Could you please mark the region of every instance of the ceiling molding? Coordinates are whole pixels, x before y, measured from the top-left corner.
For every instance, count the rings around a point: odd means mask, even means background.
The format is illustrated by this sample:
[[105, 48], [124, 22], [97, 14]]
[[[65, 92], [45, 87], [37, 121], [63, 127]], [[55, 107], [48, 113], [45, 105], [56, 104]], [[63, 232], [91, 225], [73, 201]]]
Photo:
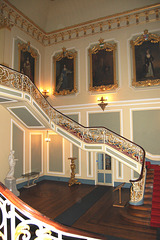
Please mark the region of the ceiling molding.
[[[101, 33], [115, 30], [132, 26], [134, 25], [143, 24], [150, 22], [159, 21], [160, 19], [160, 4], [156, 4], [124, 12], [89, 21], [62, 29], [47, 33], [44, 31], [26, 16], [12, 5], [6, 0], [1, 0], [0, 5], [0, 13], [1, 11], [0, 18], [1, 22], [5, 20], [5, 21], [10, 23], [10, 26], [15, 26], [19, 28], [35, 39], [43, 45], [48, 46], [66, 41], [83, 38], [89, 36]], [[0, 28], [5, 27], [4, 23]]]

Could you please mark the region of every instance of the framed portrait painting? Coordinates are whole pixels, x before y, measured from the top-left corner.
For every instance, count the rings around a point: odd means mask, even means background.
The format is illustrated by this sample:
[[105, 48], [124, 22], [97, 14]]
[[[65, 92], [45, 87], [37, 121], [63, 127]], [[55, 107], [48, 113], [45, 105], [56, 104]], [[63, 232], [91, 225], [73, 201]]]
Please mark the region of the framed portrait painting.
[[114, 42], [113, 44], [104, 42], [103, 39], [98, 40], [100, 43], [94, 46], [93, 46], [89, 49], [90, 67], [90, 78], [89, 91], [104, 91], [116, 89], [118, 86], [116, 78], [116, 45]]
[[143, 34], [135, 39], [136, 40], [131, 40], [132, 58], [133, 65], [132, 66], [133, 71], [132, 78], [132, 85], [138, 87], [153, 86], [160, 85], [160, 37], [157, 35], [148, 33], [148, 30], [145, 30]]
[[61, 53], [56, 55], [53, 57], [54, 65], [54, 83], [55, 89], [53, 94], [56, 95], [65, 95], [72, 94], [77, 92], [76, 83], [76, 62], [77, 52], [75, 51], [69, 51], [65, 49], [67, 48], [63, 48]]
[[30, 42], [26, 43], [28, 44], [22, 43], [18, 43], [19, 55], [19, 71], [24, 74], [28, 76], [33, 83], [35, 83], [35, 78], [36, 68], [35, 70], [37, 56], [36, 52], [30, 47]]

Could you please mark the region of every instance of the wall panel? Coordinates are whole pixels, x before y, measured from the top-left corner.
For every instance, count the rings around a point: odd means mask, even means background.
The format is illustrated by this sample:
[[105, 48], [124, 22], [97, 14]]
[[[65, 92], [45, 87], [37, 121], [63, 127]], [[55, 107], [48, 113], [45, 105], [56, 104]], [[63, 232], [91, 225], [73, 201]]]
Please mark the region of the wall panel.
[[160, 155], [160, 149], [159, 145], [160, 141], [160, 109], [153, 109], [149, 110], [145, 109], [147, 110], [134, 110], [133, 113], [133, 141], [140, 145], [148, 152], [154, 155]]
[[42, 135], [40, 134], [31, 134], [31, 171], [37, 171], [41, 172], [42, 170]]
[[15, 152], [14, 155], [15, 159], [18, 159], [18, 161], [16, 161], [15, 170], [15, 178], [18, 179], [16, 178], [21, 178], [21, 176], [23, 173], [24, 151], [25, 151], [24, 146], [24, 132], [17, 124], [13, 123], [12, 124], [12, 148]]
[[91, 127], [96, 126], [100, 126], [105, 127], [119, 134], [120, 134], [120, 112], [107, 112], [101, 113], [102, 112], [98, 113], [89, 113], [89, 126]]
[[58, 135], [49, 135], [50, 139], [51, 137], [51, 142], [49, 144], [49, 171], [52, 172], [62, 173], [63, 171], [63, 145], [62, 141], [63, 141], [62, 137]]

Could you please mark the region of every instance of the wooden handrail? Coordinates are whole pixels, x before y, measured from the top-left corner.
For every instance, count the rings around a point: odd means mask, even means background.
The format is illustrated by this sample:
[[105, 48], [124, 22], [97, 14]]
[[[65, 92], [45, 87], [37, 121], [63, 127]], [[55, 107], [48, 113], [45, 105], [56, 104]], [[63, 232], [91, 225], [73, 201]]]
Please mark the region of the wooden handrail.
[[114, 192], [119, 189], [123, 187], [125, 184], [125, 182], [123, 182], [123, 183], [117, 186], [113, 191]]
[[143, 176], [143, 174], [145, 163], [145, 150], [144, 152], [143, 160], [142, 164], [141, 173], [138, 179], [134, 180], [130, 180], [131, 183], [137, 182], [141, 180]]
[[125, 182], [122, 183], [116, 187], [113, 191], [114, 192], [117, 190], [119, 190], [119, 200], [114, 202], [113, 205], [115, 207], [124, 207], [126, 205], [126, 201], [123, 201], [122, 203], [122, 199], [121, 190], [122, 188], [125, 184]]

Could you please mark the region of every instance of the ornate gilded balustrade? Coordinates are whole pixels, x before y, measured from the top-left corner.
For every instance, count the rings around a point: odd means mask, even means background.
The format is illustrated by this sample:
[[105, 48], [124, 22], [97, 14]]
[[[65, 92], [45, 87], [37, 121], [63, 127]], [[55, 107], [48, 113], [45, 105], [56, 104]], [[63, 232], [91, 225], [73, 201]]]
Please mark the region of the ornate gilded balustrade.
[[142, 172], [142, 176], [139, 180], [134, 182], [135, 181], [131, 182], [132, 184], [130, 194], [130, 202], [128, 202], [132, 205], [141, 205], [143, 204], [144, 194], [145, 189], [146, 173], [146, 168], [144, 167]]
[[[86, 144], [99, 144], [107, 146], [120, 153], [124, 156], [126, 156], [134, 162], [138, 162], [141, 167], [141, 173], [139, 179], [136, 181], [140, 182], [143, 175], [145, 156], [145, 152], [143, 148], [125, 138], [106, 128], [102, 127], [85, 127], [73, 120], [63, 114], [51, 106], [47, 100], [46, 100], [38, 89], [27, 76], [8, 68], [0, 65], [0, 85], [19, 90], [30, 95], [45, 113], [53, 123], [66, 131], [78, 139], [82, 142]], [[135, 188], [137, 189], [134, 182], [134, 186], [132, 186], [132, 196]]]
[[82, 239], [88, 240], [99, 239], [103, 239], [95, 237], [97, 236], [92, 236], [92, 234], [88, 234], [71, 228], [65, 227], [52, 221], [35, 210], [23, 202], [6, 188], [1, 182], [0, 184], [0, 239], [5, 240], [18, 240], [23, 239], [27, 240], [31, 239], [40, 240], [54, 240], [71, 239], [75, 240]]

